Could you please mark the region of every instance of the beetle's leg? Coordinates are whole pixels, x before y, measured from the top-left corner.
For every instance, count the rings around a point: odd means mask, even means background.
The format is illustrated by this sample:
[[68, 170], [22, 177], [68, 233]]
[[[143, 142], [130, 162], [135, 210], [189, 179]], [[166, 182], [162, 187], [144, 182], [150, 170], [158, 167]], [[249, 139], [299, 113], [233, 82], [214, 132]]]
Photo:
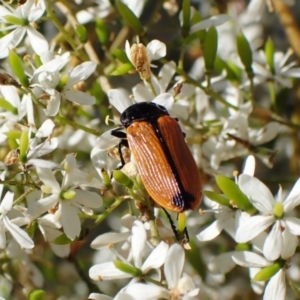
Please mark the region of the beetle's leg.
[[179, 238], [178, 231], [170, 215], [165, 208], [162, 207], [162, 208], [166, 215], [168, 219], [170, 224], [175, 236], [177, 241], [179, 241]]
[[122, 150], [122, 146], [129, 148], [128, 142], [126, 138], [126, 133], [122, 131], [119, 131], [123, 128], [118, 128], [111, 131], [111, 135], [112, 135], [121, 139], [118, 145], [118, 150], [121, 162], [121, 168], [125, 165], [125, 161], [123, 157]]

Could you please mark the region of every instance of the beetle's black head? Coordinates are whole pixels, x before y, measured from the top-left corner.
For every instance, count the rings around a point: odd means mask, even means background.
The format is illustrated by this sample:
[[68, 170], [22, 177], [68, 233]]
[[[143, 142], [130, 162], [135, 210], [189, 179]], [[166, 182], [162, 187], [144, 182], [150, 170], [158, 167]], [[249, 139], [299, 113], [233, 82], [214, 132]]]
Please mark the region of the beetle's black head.
[[133, 122], [142, 121], [152, 121], [158, 119], [159, 117], [169, 115], [169, 114], [165, 107], [162, 106], [158, 104], [150, 102], [142, 102], [140, 103], [136, 103], [129, 107], [121, 114], [120, 119], [122, 125], [126, 128], [132, 124]]

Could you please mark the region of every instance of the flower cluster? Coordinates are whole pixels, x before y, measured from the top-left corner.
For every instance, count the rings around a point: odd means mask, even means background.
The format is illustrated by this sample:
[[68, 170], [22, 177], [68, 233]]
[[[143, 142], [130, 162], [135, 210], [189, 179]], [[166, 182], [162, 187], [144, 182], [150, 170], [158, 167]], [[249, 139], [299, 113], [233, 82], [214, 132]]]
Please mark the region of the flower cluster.
[[[0, 298], [46, 299], [46, 294], [53, 298], [145, 300], [158, 299], [244, 299], [246, 289], [268, 299], [290, 299], [299, 294], [300, 271], [299, 266], [300, 204], [299, 153], [299, 108], [297, 102], [297, 80], [300, 76], [296, 55], [300, 53], [294, 37], [299, 31], [288, 1], [275, 1], [253, 0], [227, 3], [183, 0], [181, 5], [172, 0], [159, 2], [124, 0], [66, 1], [34, 0], [0, 1], [0, 144], [0, 245], [1, 251]], [[169, 132], [159, 122], [160, 116], [153, 116], [147, 111], [134, 125], [145, 130], [122, 128], [126, 121], [123, 113], [132, 105], [145, 102], [145, 107], [155, 107], [174, 125]], [[270, 19], [270, 13], [278, 15], [281, 20], [291, 19], [289, 27], [283, 22], [274, 29], [261, 20]], [[278, 32], [286, 31], [291, 48], [278, 50]], [[143, 147], [131, 148], [129, 130], [138, 136]], [[195, 202], [201, 202], [187, 186], [203, 194], [201, 209], [197, 211]], [[166, 214], [157, 203], [176, 209]], [[241, 270], [231, 272], [237, 265], [248, 269], [249, 277]], [[142, 165], [136, 152], [144, 150]], [[151, 170], [148, 174], [140, 165]], [[157, 157], [167, 158], [159, 163]], [[154, 178], [144, 178], [151, 173]]]

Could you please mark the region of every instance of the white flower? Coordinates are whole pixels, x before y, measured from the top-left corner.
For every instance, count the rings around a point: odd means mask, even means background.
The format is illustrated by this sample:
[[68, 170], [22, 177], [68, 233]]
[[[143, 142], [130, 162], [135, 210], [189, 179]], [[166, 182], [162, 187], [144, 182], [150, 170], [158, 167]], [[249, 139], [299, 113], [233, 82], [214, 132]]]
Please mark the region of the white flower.
[[[222, 161], [232, 159], [232, 158], [245, 155], [252, 151], [252, 148], [268, 142], [275, 138], [279, 132], [279, 124], [275, 122], [270, 122], [263, 127], [258, 129], [250, 128], [248, 124], [248, 116], [243, 113], [238, 113], [228, 118], [228, 119], [224, 124], [223, 129], [215, 146], [215, 150], [211, 157], [211, 164], [213, 168], [217, 169]], [[262, 161], [266, 162], [265, 160]]]
[[239, 226], [236, 233], [236, 241], [240, 243], [246, 242], [251, 240], [259, 234], [270, 227], [272, 227], [265, 241], [263, 249], [263, 253], [266, 258], [271, 261], [275, 260], [281, 256], [284, 259], [291, 257], [295, 252], [298, 242], [298, 237], [300, 234], [300, 219], [290, 216], [289, 214], [294, 208], [300, 204], [300, 178], [295, 184], [288, 196], [284, 201], [282, 198], [280, 187], [276, 200], [272, 195], [269, 189], [260, 181], [256, 178], [245, 174], [239, 175], [239, 184], [240, 188], [247, 196], [260, 213], [260, 215], [253, 216]]
[[13, 193], [8, 191], [1, 202], [0, 207], [0, 249], [4, 249], [6, 246], [6, 231], [10, 232], [12, 236], [21, 247], [27, 249], [31, 249], [34, 247], [34, 243], [27, 233], [18, 226], [12, 222], [7, 215], [12, 209], [13, 203], [14, 194]]
[[269, 65], [267, 65], [266, 60], [265, 54], [262, 50], [258, 53], [259, 55], [253, 63], [252, 67], [255, 74], [254, 81], [257, 84], [264, 82], [273, 81], [278, 85], [282, 87], [286, 87], [291, 88], [292, 86], [292, 82], [290, 78], [300, 78], [300, 68], [294, 66], [298, 63], [295, 61], [287, 64], [288, 59], [290, 58], [293, 53], [290, 49], [286, 54], [279, 52], [274, 52], [274, 70], [270, 70]]
[[141, 78], [148, 81], [151, 77], [151, 73], [150, 68], [152, 61], [160, 59], [166, 55], [166, 45], [158, 40], [152, 40], [146, 47], [142, 44], [133, 44], [131, 47], [127, 39], [125, 46], [125, 49], [127, 56], [132, 63], [136, 68], [139, 73]]
[[[48, 50], [48, 43], [44, 36], [35, 29], [36, 23], [43, 15], [45, 11], [45, 5], [44, 0], [34, 1], [36, 0], [27, 0], [24, 4], [20, 5], [15, 9], [12, 8], [8, 5], [4, 4], [0, 6], [0, 21], [7, 25], [4, 30], [13, 30], [7, 35], [0, 39], [0, 58], [6, 57], [8, 54], [10, 49], [17, 47], [27, 33], [31, 47], [39, 55], [44, 52]], [[17, 18], [24, 23], [21, 25], [16, 25], [10, 18], [12, 17]]]
[[[146, 274], [150, 269], [155, 270], [159, 272], [159, 269], [164, 262], [168, 251], [169, 245], [162, 241], [158, 244], [150, 254], [147, 259], [143, 263], [143, 256], [146, 249], [145, 248], [147, 237], [146, 231], [143, 224], [139, 221], [135, 221], [132, 228], [131, 243], [131, 249], [133, 264], [126, 262], [126, 264], [132, 266], [141, 271], [141, 274]], [[91, 267], [89, 271], [89, 276], [94, 280], [112, 280], [126, 278], [131, 278], [132, 275], [124, 272], [117, 268], [113, 262], [106, 262], [108, 263], [97, 264]], [[125, 262], [125, 258], [121, 258], [124, 262]]]
[[[235, 233], [237, 224], [237, 220], [240, 220], [240, 218], [246, 218], [248, 214], [239, 210], [234, 209], [220, 204], [216, 202], [212, 201], [205, 196], [203, 201], [206, 201], [207, 205], [210, 206], [215, 213], [216, 220], [213, 222], [206, 228], [199, 233], [196, 237], [201, 241], [208, 241], [213, 239], [219, 235], [222, 231], [224, 229], [234, 238]], [[248, 174], [253, 175], [255, 170], [255, 158], [251, 155], [247, 157], [243, 171], [244, 174]]]
[[[269, 281], [265, 289], [263, 300], [274, 300], [272, 299], [281, 300], [286, 300], [286, 278], [285, 280], [286, 272], [285, 267], [283, 267], [274, 275], [272, 277]], [[247, 251], [244, 251], [235, 253], [232, 257], [235, 262], [239, 265], [250, 268], [257, 268], [256, 272], [251, 273], [254, 277], [258, 271], [262, 268], [269, 266], [273, 264], [273, 262], [267, 260], [263, 257], [255, 253]]]
[[[66, 60], [57, 58], [54, 60], [55, 64], [49, 69], [45, 69], [44, 65], [35, 71], [34, 78], [39, 82], [32, 84], [32, 87], [39, 88], [46, 92], [45, 93], [49, 95], [49, 99], [46, 100], [47, 108], [44, 110], [47, 116], [55, 116], [58, 112], [62, 98], [81, 105], [91, 105], [95, 103], [95, 97], [91, 96], [84, 92], [75, 90], [73, 88], [74, 85], [81, 81], [85, 80], [95, 71], [97, 64], [91, 61], [84, 62], [68, 72], [67, 74], [60, 74], [59, 70], [65, 64]], [[51, 66], [51, 61], [46, 64]]]
[[166, 278], [167, 284], [167, 288], [165, 288], [151, 284], [134, 283], [127, 286], [124, 291], [134, 297], [134, 299], [144, 300], [159, 299], [181, 299], [185, 300], [192, 299], [199, 299], [198, 295], [199, 293], [199, 288], [195, 288], [195, 286], [192, 280], [188, 275], [182, 274], [184, 263], [185, 257], [183, 248], [177, 244], [173, 244], [169, 249], [165, 262], [164, 267], [164, 273]]
[[81, 229], [80, 219], [78, 215], [79, 211], [81, 210], [90, 214], [92, 213], [92, 208], [99, 208], [102, 204], [102, 200], [100, 196], [93, 192], [86, 191], [75, 188], [81, 184], [85, 184], [88, 185], [88, 178], [87, 174], [79, 174], [75, 168], [73, 171], [67, 169], [61, 187], [56, 180], [51, 170], [38, 167], [36, 169], [40, 179], [45, 185], [43, 187], [43, 191], [51, 195], [28, 205], [28, 215], [34, 219], [50, 209], [55, 209], [55, 220], [59, 220], [67, 237], [72, 240], [79, 236]]

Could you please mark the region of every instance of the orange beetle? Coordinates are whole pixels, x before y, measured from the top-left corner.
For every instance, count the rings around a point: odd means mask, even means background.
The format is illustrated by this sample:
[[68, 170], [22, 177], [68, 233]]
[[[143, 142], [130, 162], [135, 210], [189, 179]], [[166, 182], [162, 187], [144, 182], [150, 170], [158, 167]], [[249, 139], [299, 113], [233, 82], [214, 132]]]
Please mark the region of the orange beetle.
[[118, 129], [111, 131], [113, 135], [124, 139], [120, 144], [128, 145], [133, 155], [144, 186], [151, 197], [158, 205], [168, 210], [179, 213], [190, 209], [195, 210], [202, 201], [201, 183], [198, 169], [190, 151], [185, 141], [180, 127], [176, 119], [170, 117], [166, 108], [160, 105], [153, 103], [142, 102], [133, 105], [127, 108], [121, 115], [120, 119], [121, 123], [126, 129], [126, 135]]

